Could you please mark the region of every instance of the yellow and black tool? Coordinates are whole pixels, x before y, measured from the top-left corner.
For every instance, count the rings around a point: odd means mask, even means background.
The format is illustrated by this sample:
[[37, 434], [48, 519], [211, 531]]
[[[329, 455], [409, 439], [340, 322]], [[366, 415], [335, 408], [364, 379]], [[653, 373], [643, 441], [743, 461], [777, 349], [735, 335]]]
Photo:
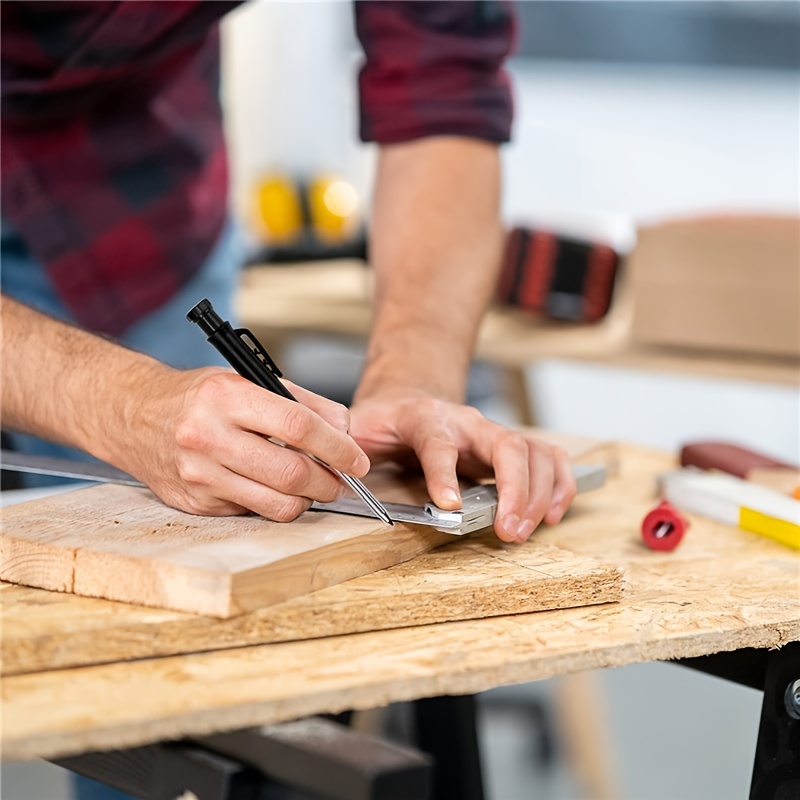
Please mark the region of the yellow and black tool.
[[307, 182], [297, 181], [283, 174], [272, 173], [259, 180], [254, 188], [253, 215], [253, 226], [265, 249], [259, 260], [288, 261], [342, 257], [363, 257], [365, 253], [360, 197], [355, 187], [345, 179], [331, 174], [322, 174]]

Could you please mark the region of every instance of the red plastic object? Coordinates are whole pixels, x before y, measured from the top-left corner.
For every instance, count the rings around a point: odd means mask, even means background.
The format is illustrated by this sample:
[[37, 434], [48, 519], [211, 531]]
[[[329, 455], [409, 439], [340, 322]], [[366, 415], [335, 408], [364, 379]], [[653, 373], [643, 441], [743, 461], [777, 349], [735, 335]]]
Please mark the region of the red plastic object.
[[758, 468], [775, 468], [796, 469], [792, 465], [778, 461], [766, 455], [731, 444], [722, 442], [695, 442], [682, 447], [680, 455], [680, 462], [682, 466], [692, 466], [707, 470], [714, 469], [722, 471], [746, 480], [751, 471]]
[[658, 551], [671, 551], [677, 548], [683, 538], [688, 527], [688, 522], [668, 501], [664, 501], [646, 515], [642, 523], [641, 530], [643, 541], [650, 549]]
[[615, 285], [615, 279], [621, 259], [620, 254], [610, 247], [596, 242], [579, 240], [525, 227], [515, 227], [508, 234], [501, 273], [497, 288], [497, 299], [502, 303], [545, 317], [579, 323], [592, 323], [604, 317], [610, 308]]

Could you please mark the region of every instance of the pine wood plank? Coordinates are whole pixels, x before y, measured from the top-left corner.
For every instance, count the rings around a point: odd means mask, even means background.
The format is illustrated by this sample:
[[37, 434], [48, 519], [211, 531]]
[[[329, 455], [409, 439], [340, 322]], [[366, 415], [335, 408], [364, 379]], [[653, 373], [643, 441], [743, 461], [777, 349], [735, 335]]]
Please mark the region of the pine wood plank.
[[6, 758], [48, 757], [266, 724], [318, 713], [365, 708], [417, 697], [474, 692], [496, 686], [606, 666], [701, 655], [747, 647], [775, 647], [800, 638], [800, 555], [768, 540], [696, 516], [682, 546], [672, 553], [651, 552], [639, 541], [638, 524], [654, 502], [655, 475], [674, 466], [673, 458], [630, 448], [623, 453], [621, 476], [603, 490], [579, 498], [569, 520], [536, 535], [539, 543], [566, 547], [583, 555], [611, 559], [627, 568], [629, 587], [621, 603], [392, 630], [9, 677], [3, 681], [3, 753]]
[[[257, 516], [215, 518], [194, 516], [166, 507], [149, 490], [126, 486], [102, 485], [16, 505], [4, 510], [0, 540], [0, 576], [3, 580], [58, 591], [226, 618], [273, 604], [391, 566], [450, 541], [451, 537], [426, 527], [398, 524], [391, 528], [379, 520], [326, 513], [306, 513], [290, 524], [275, 523]], [[392, 493], [414, 501], [415, 491], [398, 485]]]
[[224, 620], [109, 602], [8, 584], [0, 586], [0, 606], [2, 610], [2, 671], [4, 675], [274, 642], [298, 640], [369, 631], [618, 601], [625, 590], [623, 571], [615, 565], [534, 542], [523, 548], [502, 543], [489, 532], [461, 539], [406, 563], [247, 614]]

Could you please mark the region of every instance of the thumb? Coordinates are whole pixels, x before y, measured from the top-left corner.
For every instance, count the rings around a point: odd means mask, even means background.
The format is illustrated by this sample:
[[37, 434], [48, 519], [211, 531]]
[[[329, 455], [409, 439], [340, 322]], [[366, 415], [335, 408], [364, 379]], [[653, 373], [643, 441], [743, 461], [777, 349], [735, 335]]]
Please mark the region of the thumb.
[[452, 439], [439, 434], [425, 438], [417, 449], [417, 456], [425, 476], [428, 491], [432, 500], [438, 507], [448, 510], [455, 510], [460, 508], [462, 504], [456, 469], [458, 460], [458, 451]]

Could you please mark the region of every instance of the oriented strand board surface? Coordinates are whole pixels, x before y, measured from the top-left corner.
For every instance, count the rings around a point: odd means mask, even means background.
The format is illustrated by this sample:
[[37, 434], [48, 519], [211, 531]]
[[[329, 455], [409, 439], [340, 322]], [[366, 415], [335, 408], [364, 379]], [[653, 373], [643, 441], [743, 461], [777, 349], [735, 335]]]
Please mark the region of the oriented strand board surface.
[[618, 601], [625, 585], [622, 570], [614, 565], [535, 542], [525, 547], [504, 544], [488, 533], [455, 539], [451, 544], [409, 562], [244, 615], [224, 620], [131, 606], [7, 584], [0, 586], [2, 613], [2, 671], [4, 675], [264, 643], [318, 638], [336, 635]]
[[675, 465], [672, 458], [632, 448], [623, 452], [621, 475], [604, 490], [579, 497], [567, 521], [537, 533], [537, 544], [556, 545], [587, 556], [600, 557], [625, 566], [628, 578], [627, 594], [620, 603], [366, 633], [9, 677], [3, 680], [3, 755], [8, 758], [69, 754], [96, 748], [112, 748], [298, 718], [310, 714], [372, 707], [409, 698], [473, 692], [497, 686], [593, 668], [699, 655], [747, 647], [775, 647], [800, 638], [800, 555], [769, 540], [696, 517], [681, 547], [673, 553], [650, 552], [639, 542], [638, 525], [653, 504], [655, 475]]

